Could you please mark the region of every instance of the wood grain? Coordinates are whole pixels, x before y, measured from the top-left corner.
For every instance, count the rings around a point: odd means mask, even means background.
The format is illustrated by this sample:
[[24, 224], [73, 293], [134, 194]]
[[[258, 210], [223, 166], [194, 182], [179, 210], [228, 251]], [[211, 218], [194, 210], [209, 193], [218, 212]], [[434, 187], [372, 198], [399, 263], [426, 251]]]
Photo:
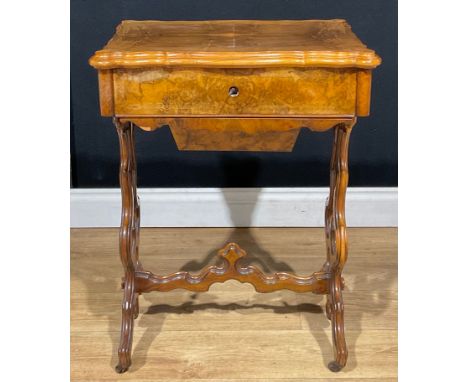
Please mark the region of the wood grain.
[[[310, 115], [335, 115], [354, 116], [356, 106], [356, 69], [338, 69], [316, 68], [312, 69], [290, 68], [246, 69], [216, 69], [151, 68], [147, 69], [114, 69], [114, 93], [115, 113], [119, 116], [173, 116], [196, 115], [214, 116], [245, 115]], [[231, 87], [238, 87], [238, 95], [234, 97], [228, 92]]]
[[203, 118], [175, 118], [168, 121], [172, 134], [179, 150], [208, 151], [258, 151], [291, 152], [294, 146], [301, 127], [309, 125], [308, 121], [304, 120], [262, 119], [212, 118], [207, 119]]
[[357, 73], [357, 84], [356, 107], [356, 116], [362, 117], [369, 116], [370, 112], [371, 90], [372, 74], [372, 70], [359, 70]]
[[147, 131], [153, 131], [165, 125], [169, 125], [178, 149], [182, 151], [190, 150], [195, 151], [257, 151], [292, 152], [301, 128], [307, 128], [313, 131], [326, 131], [341, 123], [353, 123], [354, 118], [316, 118], [304, 119], [296, 118], [292, 119], [286, 118], [193, 118], [176, 118], [132, 117], [130, 118], [119, 118], [122, 123], [130, 122]]
[[112, 70], [99, 70], [98, 73], [99, 95], [101, 116], [114, 116], [114, 99], [113, 78], [113, 74]]
[[118, 27], [114, 36], [102, 50], [96, 52], [90, 60], [90, 64], [98, 69], [153, 67], [151, 66], [228, 67], [305, 67], [309, 66], [373, 68], [380, 64], [380, 58], [354, 35], [346, 20], [279, 20], [275, 21], [247, 20], [183, 21], [140, 21], [124, 20]]
[[145, 293], [153, 291], [168, 291], [176, 289], [184, 289], [196, 292], [208, 291], [212, 284], [233, 280], [251, 284], [257, 292], [265, 293], [285, 289], [297, 292], [312, 292], [318, 294], [327, 294], [330, 274], [325, 272], [315, 272], [308, 276], [300, 276], [286, 272], [277, 272], [272, 275], [266, 275], [260, 268], [250, 265], [245, 267], [242, 263], [247, 254], [236, 243], [228, 243], [224, 248], [218, 251], [218, 257], [223, 261], [220, 266], [213, 265], [205, 267], [196, 275], [186, 271], [179, 271], [166, 276], [159, 276], [147, 271], [137, 271], [136, 276], [136, 289], [138, 293]]
[[[347, 366], [339, 376], [329, 372], [325, 365], [333, 355], [330, 325], [324, 314], [324, 297], [283, 291], [266, 294], [257, 294], [251, 286], [234, 281], [213, 285], [209, 292], [201, 293], [178, 291], [142, 295], [140, 316], [135, 323], [133, 365], [129, 372], [117, 377], [125, 381], [174, 381], [178, 380], [217, 381], [343, 381], [397, 381], [397, 229], [350, 229], [348, 233], [352, 254], [344, 270], [347, 284], [344, 294], [347, 305], [347, 340], [350, 353]], [[73, 229], [71, 233], [71, 381], [113, 381], [117, 378], [112, 368], [115, 363], [120, 331], [119, 307], [120, 303], [119, 283], [120, 269], [116, 261], [118, 229]], [[287, 267], [304, 271], [316, 269], [322, 260], [325, 247], [322, 229], [170, 229], [143, 229], [140, 253], [148, 267], [166, 272], [189, 268], [195, 272], [222, 243], [234, 237], [260, 264], [264, 264], [271, 271], [282, 271]], [[197, 239], [197, 251], [192, 249]]]

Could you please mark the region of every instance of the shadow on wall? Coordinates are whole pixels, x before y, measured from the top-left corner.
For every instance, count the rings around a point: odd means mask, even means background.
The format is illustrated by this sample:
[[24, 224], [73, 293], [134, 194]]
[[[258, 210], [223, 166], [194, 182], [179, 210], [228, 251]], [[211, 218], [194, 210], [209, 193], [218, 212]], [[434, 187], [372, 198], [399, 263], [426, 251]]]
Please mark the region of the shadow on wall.
[[[241, 173], [244, 180], [252, 188], [248, 195], [251, 198], [244, 204], [234, 203], [230, 198], [230, 194], [223, 188], [223, 194], [230, 213], [230, 217], [234, 227], [225, 241], [227, 243], [233, 242], [238, 244], [242, 248], [248, 248], [248, 255], [245, 260], [244, 264], [248, 265], [255, 264], [261, 266], [265, 272], [280, 271], [293, 271], [285, 262], [277, 262], [271, 254], [260, 246], [251, 232], [252, 220], [252, 216], [255, 208], [250, 207], [256, 205], [257, 200], [261, 190], [260, 188], [255, 188], [259, 165], [258, 159], [253, 157], [241, 159], [234, 159], [227, 154], [222, 157], [221, 161], [227, 187], [234, 187], [238, 182], [236, 176]], [[212, 263], [214, 259], [217, 259], [217, 254], [220, 248], [215, 248], [205, 256], [202, 262], [192, 261], [184, 265], [181, 270], [188, 271], [196, 271]], [[242, 168], [247, 168], [250, 170], [246, 174], [242, 174]], [[246, 227], [240, 231], [241, 227]]]

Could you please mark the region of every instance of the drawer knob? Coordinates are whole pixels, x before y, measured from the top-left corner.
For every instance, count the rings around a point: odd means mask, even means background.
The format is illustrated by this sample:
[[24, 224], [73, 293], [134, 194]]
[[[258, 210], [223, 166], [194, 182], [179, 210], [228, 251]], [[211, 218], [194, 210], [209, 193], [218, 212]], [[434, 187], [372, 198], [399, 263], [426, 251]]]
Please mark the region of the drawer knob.
[[235, 97], [239, 95], [239, 89], [237, 87], [233, 86], [229, 88], [229, 96], [231, 97]]

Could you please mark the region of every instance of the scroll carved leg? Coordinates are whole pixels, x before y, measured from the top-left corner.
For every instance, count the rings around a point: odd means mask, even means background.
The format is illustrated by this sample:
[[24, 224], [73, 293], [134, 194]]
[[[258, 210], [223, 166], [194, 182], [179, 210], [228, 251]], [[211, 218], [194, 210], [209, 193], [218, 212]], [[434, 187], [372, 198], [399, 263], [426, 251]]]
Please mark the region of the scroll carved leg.
[[125, 272], [123, 290], [121, 336], [118, 351], [119, 364], [115, 367], [117, 372], [122, 373], [126, 371], [131, 364], [131, 356], [133, 333], [134, 320], [138, 314], [138, 295], [135, 291], [135, 271], [141, 269], [141, 265], [138, 260], [139, 222], [139, 205], [136, 187], [136, 164], [133, 133], [133, 126], [130, 122], [122, 124], [116, 117], [114, 123], [117, 129], [120, 145], [120, 155], [121, 159], [119, 176], [121, 189], [122, 201], [122, 205], [121, 224], [119, 238], [120, 253], [121, 261]]
[[335, 130], [333, 149], [330, 167], [330, 192], [325, 211], [325, 228], [327, 248], [327, 260], [323, 268], [331, 273], [329, 284], [329, 292], [327, 296], [326, 309], [327, 316], [331, 321], [332, 332], [335, 360], [329, 363], [329, 369], [334, 372], [340, 371], [346, 364], [348, 354], [344, 332], [344, 308], [342, 295], [343, 283], [341, 274], [347, 259], [347, 240], [345, 216], [345, 198], [348, 181], [348, 153], [349, 139], [353, 123], [336, 125]]
[[[139, 248], [140, 226], [140, 205], [139, 198], [137, 194], [137, 171], [135, 150], [134, 148], [133, 131], [131, 137], [131, 159], [133, 163], [132, 180], [133, 200], [135, 212], [135, 217], [132, 224], [132, 228], [133, 244], [134, 246], [133, 251], [135, 259], [135, 270], [139, 271], [143, 270], [142, 264], [139, 259]], [[139, 313], [139, 295], [135, 293], [134, 298], [134, 307], [133, 316], [135, 320], [138, 317]], [[133, 125], [131, 128], [133, 129]]]

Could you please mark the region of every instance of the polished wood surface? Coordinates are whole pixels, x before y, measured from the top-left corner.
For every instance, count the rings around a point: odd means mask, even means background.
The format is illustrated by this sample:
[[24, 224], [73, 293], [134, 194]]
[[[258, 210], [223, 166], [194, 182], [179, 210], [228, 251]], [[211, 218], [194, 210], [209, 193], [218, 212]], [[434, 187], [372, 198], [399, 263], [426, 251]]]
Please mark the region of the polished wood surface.
[[259, 151], [288, 152], [292, 151], [301, 127], [311, 125], [308, 120], [270, 118], [255, 119], [213, 118], [173, 118], [166, 121], [170, 128], [175, 141], [179, 150], [206, 151]]
[[[116, 33], [103, 50], [97, 52], [89, 61], [98, 70], [101, 112], [102, 116], [116, 116], [146, 130], [152, 130], [160, 126], [154, 122], [157, 117], [169, 124], [179, 150], [252, 151], [292, 151], [298, 133], [290, 127], [310, 127], [317, 118], [334, 118], [345, 124], [356, 117], [370, 115], [370, 105], [372, 69], [380, 64], [380, 57], [361, 43], [344, 20], [256, 21], [225, 20], [221, 21], [174, 22], [152, 21], [123, 21], [117, 29]], [[282, 128], [279, 122], [263, 122], [263, 118], [275, 119], [279, 117], [290, 119]], [[219, 118], [214, 121], [201, 122], [200, 118]], [[296, 61], [299, 56], [306, 60], [301, 64]], [[235, 60], [227, 65], [225, 59]]]
[[139, 242], [140, 214], [139, 201], [136, 188], [136, 160], [134, 146], [133, 125], [130, 123], [120, 123], [116, 118], [114, 121], [116, 126], [119, 138], [121, 162], [120, 167], [120, 183], [122, 198], [122, 204], [121, 225], [119, 237], [119, 244], [121, 261], [124, 269], [123, 289], [124, 293], [122, 307], [121, 340], [118, 350], [119, 362], [116, 368], [117, 372], [121, 373], [127, 370], [131, 363], [131, 356], [133, 333], [134, 319], [138, 317], [138, 292], [136, 288], [136, 279], [135, 272], [142, 269], [139, 259], [138, 248]]
[[[256, 293], [252, 286], [234, 281], [213, 285], [208, 292], [198, 293], [182, 290], [165, 293], [147, 293], [140, 296], [140, 315], [134, 326], [134, 363], [127, 373], [117, 376], [112, 368], [117, 362], [120, 331], [120, 285], [121, 267], [117, 259], [119, 229], [71, 229], [71, 378], [72, 382], [141, 381], [267, 382], [278, 381], [351, 382], [397, 382], [397, 230], [384, 228], [348, 228], [350, 256], [345, 269], [346, 287], [343, 292], [346, 305], [346, 325], [349, 356], [347, 366], [338, 374], [331, 373], [325, 366], [334, 355], [330, 325], [325, 314], [326, 296], [304, 293], [298, 294], [286, 290], [269, 293]], [[145, 266], [164, 275], [182, 270], [197, 274], [205, 265], [216, 263], [218, 249], [228, 242], [234, 241], [247, 251], [246, 265], [256, 265], [266, 273], [292, 271], [308, 274], [320, 269], [326, 249], [322, 228], [254, 228], [250, 229], [204, 228], [142, 228], [140, 254]]]
[[327, 317], [331, 320], [335, 359], [329, 365], [330, 371], [339, 371], [346, 365], [348, 353], [344, 332], [344, 305], [342, 295], [344, 284], [342, 272], [347, 260], [347, 236], [345, 214], [345, 199], [348, 180], [348, 151], [350, 134], [353, 124], [343, 124], [335, 128], [334, 142], [330, 168], [330, 190], [325, 210], [325, 230], [327, 246], [327, 260], [322, 269], [330, 274], [326, 308]]
[[126, 68], [135, 68], [159, 66], [212, 67], [228, 68], [237, 67], [267, 67], [271, 66], [300, 67], [345, 67], [374, 68], [380, 64], [380, 59], [373, 50], [367, 48], [354, 34], [346, 20], [335, 20], [227, 20], [205, 21], [141, 21], [125, 20], [118, 27], [115, 35], [102, 50], [96, 52], [90, 60], [90, 64], [97, 69]]
[[291, 152], [297, 139], [300, 129], [305, 128], [318, 132], [329, 130], [344, 121], [348, 123], [354, 123], [356, 119], [330, 118], [326, 117], [306, 119], [294, 118], [225, 118], [119, 118], [120, 123], [131, 122], [146, 131], [153, 131], [168, 124], [178, 149], [182, 151], [256, 151]]
[[100, 110], [102, 116], [114, 116], [114, 89], [113, 72], [110, 70], [99, 70], [98, 73], [99, 95], [100, 101]]
[[[380, 64], [380, 58], [361, 43], [344, 20], [262, 21], [229, 21], [196, 22], [124, 21], [104, 49], [97, 52], [90, 60], [90, 64], [98, 69], [101, 115], [112, 116], [119, 136], [120, 148], [120, 182], [122, 193], [122, 212], [120, 236], [120, 255], [124, 270], [121, 335], [116, 370], [121, 374], [130, 367], [134, 328], [139, 309], [139, 295], [146, 292], [185, 289], [195, 292], [207, 291], [213, 284], [233, 280], [249, 283], [259, 292], [271, 292], [281, 289], [327, 295], [326, 313], [331, 322], [334, 358], [328, 365], [331, 371], [339, 371], [347, 364], [348, 350], [344, 334], [343, 269], [347, 259], [347, 240], [345, 214], [345, 198], [348, 179], [348, 149], [351, 130], [359, 116], [367, 116], [370, 111], [372, 69]], [[136, 157], [133, 134], [135, 125], [150, 132], [168, 123], [179, 150], [254, 151], [292, 151], [301, 126], [317, 131], [334, 130], [335, 136], [330, 167], [330, 193], [325, 211], [325, 228], [327, 244], [327, 259], [321, 270], [299, 276], [291, 272], [264, 273], [257, 267], [245, 266], [246, 252], [233, 241], [218, 253], [223, 265], [205, 265], [197, 275], [183, 270], [166, 276], [145, 270], [139, 260], [139, 207], [136, 183]]]
[[229, 243], [217, 253], [223, 262], [220, 266], [213, 265], [207, 266], [195, 275], [185, 271], [179, 271], [167, 276], [158, 276], [146, 271], [136, 271], [136, 293], [144, 293], [152, 291], [168, 291], [176, 289], [184, 289], [196, 292], [208, 291], [211, 285], [231, 280], [236, 280], [242, 283], [250, 283], [256, 291], [265, 293], [285, 289], [297, 292], [312, 292], [318, 294], [329, 294], [329, 284], [330, 276], [328, 272], [315, 272], [308, 276], [299, 276], [286, 272], [278, 272], [272, 275], [265, 275], [260, 268], [253, 266], [243, 266], [242, 261], [246, 254], [236, 243]]
[[[355, 69], [291, 69], [174, 69], [159, 68], [155, 69], [122, 70], [118, 69], [114, 71], [114, 113], [119, 116], [135, 115], [140, 116], [180, 116], [193, 115], [216, 116], [270, 116], [274, 115], [295, 116], [338, 115], [355, 116], [357, 75]], [[238, 89], [236, 95], [230, 95], [230, 88]]]
[[372, 71], [370, 70], [358, 70], [357, 73], [357, 83], [356, 106], [356, 116], [364, 117], [369, 116], [370, 112], [371, 89]]

